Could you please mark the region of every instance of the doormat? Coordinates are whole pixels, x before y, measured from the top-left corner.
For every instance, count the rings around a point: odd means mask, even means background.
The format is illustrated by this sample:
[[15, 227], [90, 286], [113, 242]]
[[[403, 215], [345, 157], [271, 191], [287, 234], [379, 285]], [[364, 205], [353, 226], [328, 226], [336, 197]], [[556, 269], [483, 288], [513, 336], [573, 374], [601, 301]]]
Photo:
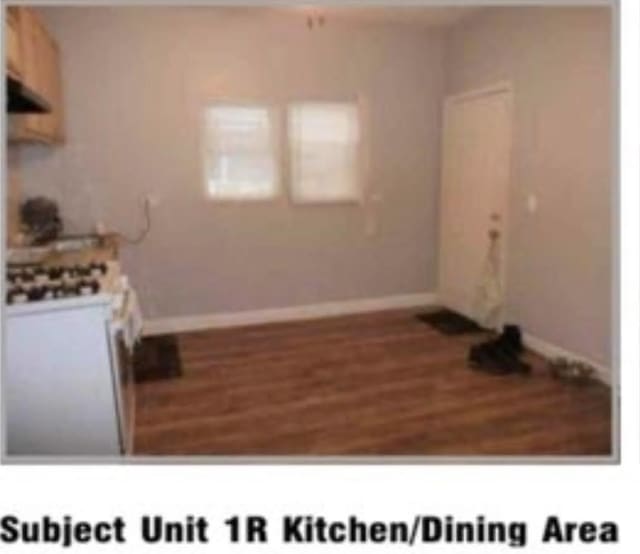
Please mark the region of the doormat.
[[456, 312], [446, 309], [441, 309], [434, 312], [430, 312], [416, 315], [417, 319], [431, 326], [441, 333], [447, 335], [458, 335], [485, 332], [485, 330], [472, 320]]
[[133, 360], [134, 369], [135, 383], [139, 383], [180, 377], [182, 374], [182, 370], [177, 337], [174, 335], [162, 335], [143, 338], [135, 348]]

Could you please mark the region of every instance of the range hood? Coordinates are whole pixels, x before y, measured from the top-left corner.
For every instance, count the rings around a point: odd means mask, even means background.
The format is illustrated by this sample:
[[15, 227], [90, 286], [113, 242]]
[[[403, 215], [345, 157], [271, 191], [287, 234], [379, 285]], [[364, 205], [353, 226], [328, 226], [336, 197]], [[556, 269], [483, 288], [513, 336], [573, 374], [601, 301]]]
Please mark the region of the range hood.
[[51, 111], [51, 105], [41, 97], [24, 86], [17, 80], [7, 75], [6, 81], [7, 91], [7, 113], [47, 113]]

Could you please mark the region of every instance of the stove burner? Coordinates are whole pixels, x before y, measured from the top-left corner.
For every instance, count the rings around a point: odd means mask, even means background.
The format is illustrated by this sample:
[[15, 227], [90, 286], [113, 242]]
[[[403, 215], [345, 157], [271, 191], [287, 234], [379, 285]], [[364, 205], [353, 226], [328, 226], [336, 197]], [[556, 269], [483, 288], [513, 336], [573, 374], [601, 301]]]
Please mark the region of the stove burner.
[[28, 295], [27, 291], [23, 288], [19, 286], [10, 289], [7, 293], [7, 302], [10, 304], [19, 303], [23, 303], [28, 301]]
[[27, 269], [12, 270], [8, 272], [8, 280], [13, 284], [17, 284], [30, 283], [34, 281], [34, 273], [32, 269], [26, 268]]
[[61, 287], [61, 297], [65, 298], [74, 297], [78, 296], [80, 294], [78, 289], [77, 286], [70, 285], [66, 285]]
[[29, 288], [27, 292], [28, 299], [30, 302], [35, 301], [41, 300], [44, 296], [45, 291], [45, 287], [39, 286], [34, 286]]
[[48, 286], [44, 286], [43, 288], [43, 292], [42, 299], [45, 300], [51, 300], [55, 298], [55, 296], [54, 287]]
[[91, 262], [89, 265], [89, 271], [92, 276], [96, 277], [101, 275], [105, 275], [107, 272], [107, 264], [103, 262], [100, 263], [96, 262]]
[[47, 273], [49, 279], [54, 281], [58, 280], [62, 277], [63, 269], [63, 268], [57, 266], [53, 266], [53, 267], [48, 268]]
[[94, 280], [82, 280], [77, 284], [77, 288], [78, 294], [82, 295], [86, 295], [95, 294], [99, 292], [100, 286], [98, 282]]
[[45, 268], [37, 268], [34, 272], [34, 279], [37, 284], [42, 285], [46, 284], [49, 280], [48, 273]]
[[75, 274], [80, 277], [86, 277], [90, 275], [91, 275], [91, 267], [89, 266], [85, 266], [75, 265], [74, 268]]

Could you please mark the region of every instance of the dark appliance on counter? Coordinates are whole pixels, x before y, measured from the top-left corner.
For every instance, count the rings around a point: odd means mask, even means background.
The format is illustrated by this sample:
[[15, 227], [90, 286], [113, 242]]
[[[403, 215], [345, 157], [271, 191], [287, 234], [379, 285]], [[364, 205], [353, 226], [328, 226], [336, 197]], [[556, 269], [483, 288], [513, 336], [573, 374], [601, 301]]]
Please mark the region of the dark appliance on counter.
[[63, 228], [62, 221], [60, 217], [57, 203], [49, 198], [41, 196], [30, 198], [23, 203], [21, 207], [20, 214], [21, 223], [32, 242], [36, 245], [42, 245], [57, 239]]

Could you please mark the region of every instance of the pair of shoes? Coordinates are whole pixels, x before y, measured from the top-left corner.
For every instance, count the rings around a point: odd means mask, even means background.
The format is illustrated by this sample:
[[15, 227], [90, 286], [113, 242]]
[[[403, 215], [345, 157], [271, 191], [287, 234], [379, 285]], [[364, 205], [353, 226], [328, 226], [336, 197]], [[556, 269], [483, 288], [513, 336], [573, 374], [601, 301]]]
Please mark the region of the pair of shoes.
[[492, 373], [501, 375], [513, 373], [529, 374], [532, 368], [526, 363], [519, 359], [524, 350], [520, 330], [517, 325], [505, 325], [502, 332], [497, 338], [471, 347], [468, 358], [471, 367], [483, 370]]

